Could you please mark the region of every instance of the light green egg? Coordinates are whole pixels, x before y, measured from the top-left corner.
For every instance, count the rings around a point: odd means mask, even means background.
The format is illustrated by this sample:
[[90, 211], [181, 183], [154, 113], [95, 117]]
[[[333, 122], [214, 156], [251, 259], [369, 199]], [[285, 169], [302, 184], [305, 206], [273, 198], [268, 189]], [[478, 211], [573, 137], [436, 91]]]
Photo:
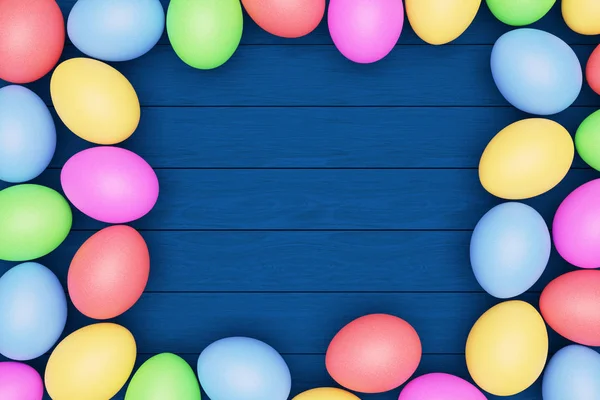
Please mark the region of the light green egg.
[[187, 64], [195, 68], [204, 70], [216, 68], [225, 63], [234, 53], [239, 45], [242, 36], [243, 26], [243, 17], [241, 5], [239, 0], [171, 0], [168, 8], [166, 25], [169, 39], [177, 55]]
[[133, 377], [126, 392], [125, 400], [201, 400], [201, 394], [198, 380], [194, 372], [188, 363], [178, 356], [170, 353], [163, 353], [152, 357], [142, 364]]
[[0, 191], [0, 260], [15, 261], [23, 261], [32, 260], [43, 256], [55, 250], [66, 238], [71, 228], [72, 222], [72, 214], [69, 204], [58, 192], [44, 186], [29, 184], [23, 184], [10, 187]]
[[487, 0], [488, 7], [498, 20], [508, 25], [515, 26], [523, 26], [531, 24], [539, 20], [546, 15], [556, 2], [556, 0]]
[[578, 153], [583, 160], [594, 169], [600, 171], [600, 109], [590, 115], [582, 122], [577, 131], [575, 137], [575, 145]]

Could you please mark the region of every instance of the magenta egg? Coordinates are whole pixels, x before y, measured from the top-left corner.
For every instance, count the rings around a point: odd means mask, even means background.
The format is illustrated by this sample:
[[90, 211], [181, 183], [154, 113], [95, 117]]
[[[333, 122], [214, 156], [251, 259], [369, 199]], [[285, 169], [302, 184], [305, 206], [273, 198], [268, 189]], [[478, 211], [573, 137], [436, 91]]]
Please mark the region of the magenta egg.
[[16, 362], [0, 362], [0, 399], [5, 400], [42, 400], [44, 392], [43, 383], [41, 377], [37, 371], [31, 367], [25, 364]]
[[148, 163], [136, 154], [128, 150], [116, 147], [105, 146], [91, 148], [80, 152], [71, 157], [64, 166], [61, 173], [61, 182], [64, 193], [71, 203], [83, 213], [90, 217], [103, 222], [116, 224], [134, 221], [146, 215], [154, 206], [158, 198], [159, 190], [159, 183], [155, 173]]
[[431, 373], [419, 377], [409, 382], [401, 392], [398, 400], [486, 400], [485, 396], [477, 387], [463, 379], [453, 375], [442, 373]]

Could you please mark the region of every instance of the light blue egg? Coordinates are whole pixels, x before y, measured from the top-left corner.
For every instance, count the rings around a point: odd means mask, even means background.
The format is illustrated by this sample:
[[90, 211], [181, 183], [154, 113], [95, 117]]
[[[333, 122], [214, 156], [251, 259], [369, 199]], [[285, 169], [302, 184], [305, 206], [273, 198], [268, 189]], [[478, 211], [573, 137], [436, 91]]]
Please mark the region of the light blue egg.
[[551, 248], [551, 240], [548, 228], [544, 220], [538, 212], [528, 205], [516, 202], [507, 202], [494, 207], [481, 218], [473, 232], [470, 245], [470, 258], [473, 271], [477, 280], [484, 290], [495, 297], [504, 299], [517, 296], [525, 292], [535, 284], [544, 271], [549, 260]]
[[63, 331], [67, 320], [67, 303], [64, 289], [55, 275], [47, 268], [37, 263], [27, 262], [13, 267], [0, 278], [0, 353], [8, 358], [21, 361], [34, 359], [46, 353], [57, 342]]
[[42, 100], [33, 91], [21, 86], [12, 85], [0, 88], [0, 180], [12, 183], [20, 183], [28, 181], [40, 175], [48, 166], [54, 155], [56, 144], [56, 130], [51, 114]]
[[233, 337], [220, 340], [211, 344], [200, 355], [198, 361], [198, 376], [201, 385], [211, 400], [287, 400], [291, 389], [291, 376], [288, 366], [278, 352], [268, 345], [258, 340], [242, 337]]
[[543, 400], [600, 400], [600, 355], [595, 350], [579, 345], [570, 345], [558, 351], [551, 359], [548, 364], [544, 373], [542, 386]]
[[563, 40], [549, 33], [534, 29], [524, 28], [507, 32], [498, 39], [493, 48], [491, 58], [491, 67], [494, 80], [499, 90], [508, 102], [517, 108], [527, 113], [539, 115], [551, 115], [562, 111], [569, 107], [576, 99], [581, 91], [583, 79], [581, 65], [575, 53]]
[[69, 14], [67, 25], [68, 36], [75, 46], [82, 52], [91, 57], [106, 61], [128, 61], [139, 57], [145, 54], [153, 48], [159, 40], [163, 32], [165, 24], [165, 15], [164, 10], [159, 0], [78, 0]]

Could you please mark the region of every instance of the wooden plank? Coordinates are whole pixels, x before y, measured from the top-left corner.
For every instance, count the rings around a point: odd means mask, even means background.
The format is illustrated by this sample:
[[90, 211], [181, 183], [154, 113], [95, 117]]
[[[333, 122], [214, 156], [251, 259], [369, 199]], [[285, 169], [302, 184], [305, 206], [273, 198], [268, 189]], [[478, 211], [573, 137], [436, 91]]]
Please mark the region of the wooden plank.
[[[530, 116], [511, 107], [499, 108], [293, 108], [278, 107], [258, 108], [149, 108], [143, 109], [139, 128], [133, 136], [121, 145], [134, 151], [156, 168], [208, 167], [215, 168], [300, 168], [304, 167], [333, 168], [357, 167], [370, 168], [399, 168], [440, 167], [477, 168], [482, 151], [493, 136], [510, 123]], [[72, 134], [56, 116], [59, 140], [52, 167], [60, 167], [75, 153], [93, 145]], [[574, 134], [579, 124], [597, 108], [571, 108], [551, 118], [557, 121]], [[579, 168], [587, 166], [577, 157], [574, 165]]]
[[[150, 279], [146, 290], [152, 292], [219, 292], [223, 291], [232, 292], [413, 292], [456, 291], [483, 292], [471, 271], [469, 257], [470, 232], [200, 232], [144, 231], [143, 235], [150, 249], [152, 261]], [[70, 260], [81, 245], [93, 232], [72, 232], [68, 240], [55, 251], [39, 261], [54, 271], [65, 286]], [[558, 254], [554, 253], [544, 275], [532, 289], [539, 292], [555, 277], [572, 269]], [[16, 263], [0, 262], [0, 276]], [[233, 278], [242, 275], [243, 279]]]
[[[382, 62], [371, 65], [354, 64], [342, 58], [332, 46], [246, 46], [239, 49], [231, 60], [221, 68], [209, 71], [200, 71], [189, 67], [179, 60], [171, 48], [165, 45], [156, 47], [144, 57], [117, 66], [131, 82], [136, 89], [142, 105], [149, 106], [411, 106], [467, 106], [482, 107], [509, 106], [493, 83], [489, 65], [491, 46], [404, 46], [393, 52]], [[575, 106], [600, 106], [600, 98], [585, 84]], [[45, 101], [50, 102], [48, 76], [30, 85]], [[573, 46], [582, 63], [586, 61], [595, 46]], [[62, 58], [70, 58], [80, 54], [72, 48], [67, 48]]]

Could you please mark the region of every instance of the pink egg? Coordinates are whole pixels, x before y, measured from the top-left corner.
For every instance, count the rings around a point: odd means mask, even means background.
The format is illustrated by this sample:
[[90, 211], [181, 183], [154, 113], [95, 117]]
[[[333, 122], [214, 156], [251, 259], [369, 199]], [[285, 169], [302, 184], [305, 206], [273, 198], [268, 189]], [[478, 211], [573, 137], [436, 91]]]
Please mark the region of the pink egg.
[[91, 148], [80, 152], [71, 157], [64, 166], [61, 173], [61, 184], [66, 196], [76, 208], [88, 216], [100, 221], [114, 224], [125, 223], [138, 219], [147, 214], [153, 207], [157, 200], [159, 192], [159, 185], [157, 177], [153, 169], [141, 157], [130, 151], [116, 147], [105, 146]]
[[431, 373], [417, 378], [409, 382], [401, 392], [398, 400], [486, 400], [485, 395], [476, 387], [467, 381], [455, 376], [443, 373]]
[[558, 252], [566, 261], [580, 268], [600, 268], [600, 179], [596, 179], [581, 186], [568, 195], [560, 205], [555, 215], [553, 223], [553, 235], [554, 243]]
[[331, 0], [328, 13], [328, 22], [330, 34], [338, 50], [347, 58], [358, 63], [373, 63], [385, 57], [395, 46], [401, 34], [404, 18], [404, 8], [401, 0]]
[[40, 400], [43, 398], [44, 388], [42, 380], [38, 372], [34, 369], [26, 364], [15, 362], [0, 362], [0, 399], [5, 400]]

